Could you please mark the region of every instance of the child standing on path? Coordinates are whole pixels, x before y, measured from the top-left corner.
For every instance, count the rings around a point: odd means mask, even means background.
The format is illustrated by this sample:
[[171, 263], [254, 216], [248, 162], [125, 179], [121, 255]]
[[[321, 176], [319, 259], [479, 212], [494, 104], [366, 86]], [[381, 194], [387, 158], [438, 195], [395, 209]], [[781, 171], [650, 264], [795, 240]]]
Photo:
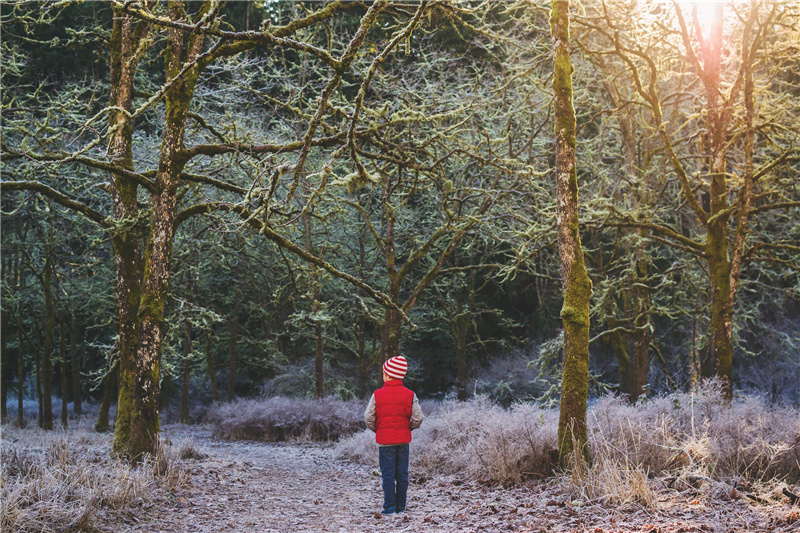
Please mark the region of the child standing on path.
[[383, 514], [401, 513], [405, 511], [408, 482], [409, 444], [412, 438], [411, 430], [419, 428], [424, 418], [416, 394], [404, 386], [402, 381], [407, 372], [407, 361], [402, 355], [388, 359], [383, 366], [383, 374], [384, 386], [372, 395], [365, 413], [365, 421], [368, 428], [376, 432], [376, 441], [379, 446], [379, 463], [381, 468], [384, 497]]

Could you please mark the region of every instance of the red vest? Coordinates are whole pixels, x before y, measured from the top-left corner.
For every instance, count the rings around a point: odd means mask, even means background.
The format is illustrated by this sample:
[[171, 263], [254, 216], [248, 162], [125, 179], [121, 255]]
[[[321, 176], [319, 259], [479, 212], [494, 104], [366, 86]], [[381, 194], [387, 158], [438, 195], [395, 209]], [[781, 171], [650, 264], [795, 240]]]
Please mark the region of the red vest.
[[410, 425], [414, 392], [403, 386], [402, 380], [390, 380], [385, 383], [383, 387], [375, 392], [376, 424], [376, 442], [380, 444], [389, 445], [409, 443], [412, 439]]

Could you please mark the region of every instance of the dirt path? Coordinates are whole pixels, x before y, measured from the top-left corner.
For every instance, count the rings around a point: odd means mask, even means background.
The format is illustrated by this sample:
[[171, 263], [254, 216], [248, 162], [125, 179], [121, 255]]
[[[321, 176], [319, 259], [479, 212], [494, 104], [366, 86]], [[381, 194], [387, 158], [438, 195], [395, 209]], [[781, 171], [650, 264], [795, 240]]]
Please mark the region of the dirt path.
[[[380, 477], [375, 469], [335, 459], [331, 447], [315, 444], [271, 444], [252, 442], [223, 442], [211, 438], [207, 430], [186, 430], [182, 428], [166, 428], [164, 435], [174, 441], [190, 436], [206, 458], [193, 461], [191, 483], [174, 500], [172, 508], [160, 510], [146, 520], [132, 526], [127, 531], [204, 532], [232, 531], [241, 532], [288, 532], [431, 531], [475, 531], [475, 527], [465, 523], [463, 528], [453, 522], [453, 512], [464, 507], [460, 520], [467, 521], [472, 513], [469, 507], [482, 507], [484, 502], [470, 497], [478, 488], [458, 490], [447, 482], [412, 482], [406, 514], [386, 516], [379, 514], [382, 504]], [[498, 499], [494, 506], [508, 507], [510, 503], [502, 503]]]
[[566, 531], [599, 533], [656, 532], [800, 531], [800, 522], [775, 523], [774, 513], [766, 513], [743, 500], [720, 502], [691, 502], [678, 493], [665, 497], [657, 510], [605, 508], [599, 505], [585, 506], [573, 505], [556, 489], [540, 484], [507, 489], [484, 486], [451, 478], [415, 479], [412, 471], [407, 513], [386, 517], [379, 514], [382, 502], [380, 478], [374, 468], [336, 460], [330, 446], [311, 444], [272, 444], [249, 442], [224, 442], [211, 438], [209, 430], [177, 426], [165, 428], [164, 436], [175, 441], [189, 436], [206, 457], [192, 461], [190, 485], [174, 497], [169, 506], [136, 518], [141, 522], [127, 524], [121, 531], [203, 532], [280, 533], [309, 532], [370, 532], [393, 531], [421, 532]]

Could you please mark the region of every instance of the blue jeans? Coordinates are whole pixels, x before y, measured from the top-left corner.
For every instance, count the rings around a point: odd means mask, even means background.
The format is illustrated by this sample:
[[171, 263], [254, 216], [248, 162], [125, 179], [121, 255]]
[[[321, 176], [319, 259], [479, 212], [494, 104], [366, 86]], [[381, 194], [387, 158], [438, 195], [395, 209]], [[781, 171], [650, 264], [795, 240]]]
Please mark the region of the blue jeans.
[[384, 512], [401, 512], [405, 510], [408, 484], [409, 443], [396, 445], [379, 447], [379, 462], [382, 474], [382, 484], [384, 495]]

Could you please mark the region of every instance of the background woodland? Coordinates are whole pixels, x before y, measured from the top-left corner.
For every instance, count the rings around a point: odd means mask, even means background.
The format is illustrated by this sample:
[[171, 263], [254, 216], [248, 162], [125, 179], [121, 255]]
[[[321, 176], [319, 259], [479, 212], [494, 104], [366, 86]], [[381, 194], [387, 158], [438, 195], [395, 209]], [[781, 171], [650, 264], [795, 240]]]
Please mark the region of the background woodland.
[[[86, 402], [102, 403], [97, 428], [108, 428], [110, 405], [119, 402], [114, 448], [136, 454], [149, 446], [135, 441], [149, 411], [196, 422], [210, 403], [255, 396], [364, 398], [377, 386], [381, 361], [399, 353], [410, 359], [408, 383], [423, 399], [463, 399], [484, 393], [506, 407], [516, 401], [558, 402], [563, 348], [561, 275], [557, 244], [550, 6], [540, 3], [218, 2], [2, 2], [2, 416], [24, 426], [26, 400], [37, 400], [39, 426], [54, 427], [52, 401], [62, 401], [62, 424]], [[704, 6], [673, 2], [597, 1], [572, 5], [571, 30], [580, 235], [592, 291], [590, 313], [590, 399], [615, 390], [631, 403], [669, 391], [686, 391], [703, 378], [721, 375], [719, 363], [729, 344], [731, 391], [760, 394], [770, 403], [799, 403], [800, 368], [800, 8], [791, 2], [726, 3], [717, 41]], [[130, 434], [120, 431], [120, 416], [129, 416]]]

